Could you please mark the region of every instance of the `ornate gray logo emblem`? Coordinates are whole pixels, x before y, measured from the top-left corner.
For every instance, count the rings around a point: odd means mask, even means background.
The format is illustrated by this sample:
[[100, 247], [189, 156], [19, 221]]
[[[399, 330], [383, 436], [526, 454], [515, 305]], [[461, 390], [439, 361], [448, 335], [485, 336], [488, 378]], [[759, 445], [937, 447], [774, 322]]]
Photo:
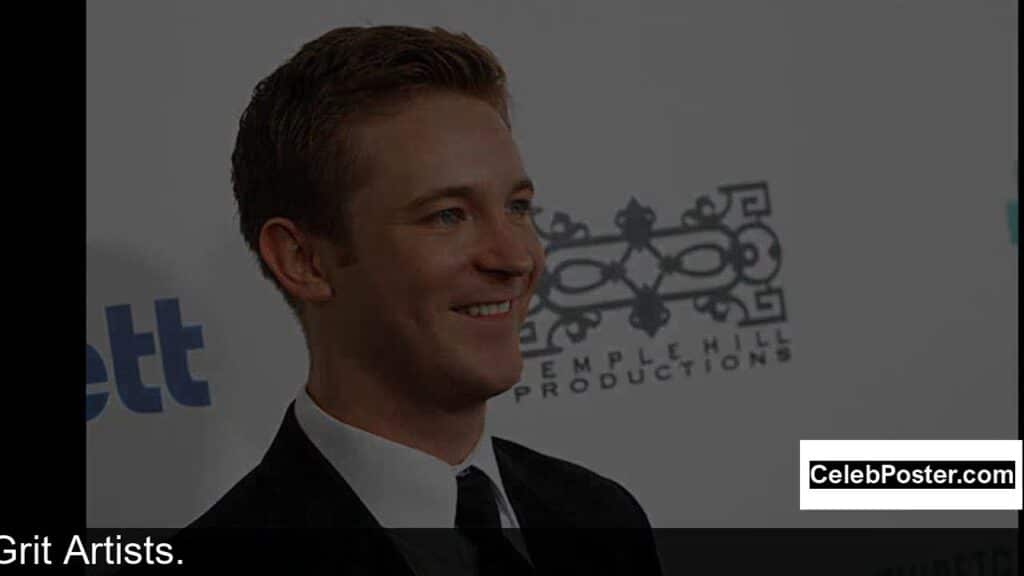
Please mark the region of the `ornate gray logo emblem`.
[[[613, 217], [617, 232], [597, 235], [584, 223], [574, 221], [567, 213], [555, 212], [547, 230], [533, 220], [545, 247], [547, 262], [520, 337], [524, 357], [545, 356], [560, 353], [566, 344], [582, 342], [601, 322], [603, 313], [627, 309], [630, 326], [653, 337], [672, 320], [676, 302], [690, 301], [694, 310], [718, 322], [744, 326], [772, 324], [786, 321], [783, 291], [776, 281], [781, 267], [781, 248], [778, 238], [766, 220], [772, 214], [767, 182], [757, 182], [720, 186], [715, 196], [700, 196], [692, 208], [683, 212], [677, 226], [655, 227], [656, 213], [633, 198]], [[639, 277], [635, 264], [640, 259], [653, 260], [653, 278]]]

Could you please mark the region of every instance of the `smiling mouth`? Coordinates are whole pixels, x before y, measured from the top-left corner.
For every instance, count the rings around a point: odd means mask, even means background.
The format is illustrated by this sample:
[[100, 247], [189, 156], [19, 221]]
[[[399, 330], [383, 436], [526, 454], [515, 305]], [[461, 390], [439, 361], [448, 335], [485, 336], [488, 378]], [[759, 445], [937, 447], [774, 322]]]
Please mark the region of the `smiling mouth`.
[[508, 300], [499, 302], [475, 304], [456, 308], [452, 310], [458, 313], [475, 318], [500, 318], [508, 316], [511, 309], [511, 301]]

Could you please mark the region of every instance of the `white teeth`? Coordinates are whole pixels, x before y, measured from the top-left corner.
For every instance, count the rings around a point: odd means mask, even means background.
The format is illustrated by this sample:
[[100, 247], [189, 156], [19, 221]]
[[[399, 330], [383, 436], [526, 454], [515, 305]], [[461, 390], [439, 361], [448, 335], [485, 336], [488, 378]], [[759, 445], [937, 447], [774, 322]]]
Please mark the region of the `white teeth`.
[[473, 305], [463, 308], [462, 311], [463, 311], [471, 316], [486, 316], [505, 313], [509, 311], [511, 306], [511, 301], [505, 301], [500, 303]]

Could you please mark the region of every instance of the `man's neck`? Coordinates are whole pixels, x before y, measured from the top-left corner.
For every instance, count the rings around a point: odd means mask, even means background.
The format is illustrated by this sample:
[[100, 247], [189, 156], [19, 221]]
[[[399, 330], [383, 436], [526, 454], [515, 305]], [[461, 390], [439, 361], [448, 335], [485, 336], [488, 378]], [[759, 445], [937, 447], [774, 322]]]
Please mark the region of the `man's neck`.
[[411, 383], [389, 381], [377, 375], [369, 374], [348, 362], [335, 359], [330, 362], [312, 361], [306, 389], [315, 403], [325, 412], [339, 421], [400, 444], [425, 452], [453, 465], [463, 462], [476, 445], [482, 435], [486, 414], [486, 401], [455, 412], [417, 401], [405, 392]]

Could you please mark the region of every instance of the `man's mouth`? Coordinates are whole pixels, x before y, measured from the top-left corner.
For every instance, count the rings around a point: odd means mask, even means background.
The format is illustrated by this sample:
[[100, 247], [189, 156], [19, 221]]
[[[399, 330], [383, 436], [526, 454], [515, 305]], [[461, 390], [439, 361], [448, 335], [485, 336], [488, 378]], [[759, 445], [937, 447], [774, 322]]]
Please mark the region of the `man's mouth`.
[[453, 308], [455, 312], [467, 315], [473, 317], [501, 317], [507, 315], [511, 309], [511, 300], [487, 303], [479, 303], [461, 307]]

